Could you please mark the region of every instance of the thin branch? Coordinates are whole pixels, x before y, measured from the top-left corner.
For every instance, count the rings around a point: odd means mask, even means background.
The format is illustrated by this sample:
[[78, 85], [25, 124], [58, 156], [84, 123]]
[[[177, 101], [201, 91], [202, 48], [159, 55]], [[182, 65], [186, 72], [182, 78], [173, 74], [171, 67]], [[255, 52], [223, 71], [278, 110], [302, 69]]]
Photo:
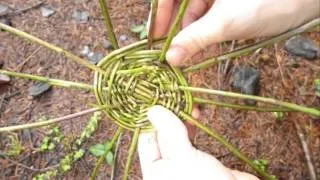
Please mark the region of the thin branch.
[[17, 166], [19, 166], [26, 169], [37, 172], [45, 172], [49, 170], [52, 170], [58, 167], [59, 165], [59, 164], [52, 166], [41, 169], [33, 168], [19, 162], [17, 162], [3, 155], [0, 156], [2, 156], [7, 160], [13, 164]]
[[284, 108], [266, 107], [248, 106], [246, 105], [232, 104], [216, 101], [210, 100], [194, 97], [193, 100], [194, 103], [201, 104], [209, 104], [224, 107], [235, 109], [246, 110], [250, 111], [267, 112], [291, 112], [294, 110]]
[[37, 122], [26, 124], [12, 126], [4, 127], [0, 127], [0, 133], [12, 131], [15, 131], [25, 129], [34, 128], [39, 127], [46, 126], [60, 122], [73, 119], [87, 114], [95, 112], [106, 108], [108, 106], [102, 106], [100, 107], [94, 108], [71, 114], [61, 117], [49, 120]]
[[93, 86], [88, 84], [81, 83], [56, 79], [40, 76], [23, 73], [13, 72], [5, 70], [0, 70], [0, 74], [4, 74], [9, 76], [21, 78], [34, 80], [37, 81], [44, 82], [51, 85], [56, 86], [70, 88], [78, 89], [87, 90], [93, 91]]
[[102, 14], [104, 18], [108, 36], [114, 49], [119, 49], [119, 47], [116, 36], [114, 32], [114, 29], [111, 20], [108, 8], [106, 3], [105, 1], [107, 0], [99, 0], [100, 8], [102, 12]]
[[110, 180], [116, 180], [117, 178], [118, 166], [117, 168], [118, 164], [118, 159], [120, 147], [122, 138], [122, 134], [124, 133], [121, 133], [117, 141], [114, 152], [114, 157], [112, 169], [111, 173]]
[[118, 128], [110, 143], [108, 147], [102, 156], [101, 156], [96, 164], [96, 165], [90, 177], [90, 180], [94, 180], [96, 177], [100, 168], [105, 161], [105, 156], [113, 149], [114, 145], [118, 139], [121, 134], [123, 133], [124, 129], [122, 127], [118, 127]]
[[131, 167], [134, 155], [134, 153], [135, 153], [138, 141], [138, 139], [140, 132], [141, 129], [140, 128], [136, 128], [134, 132], [130, 147], [129, 149], [127, 161], [125, 167], [123, 178], [123, 180], [127, 180], [129, 176], [129, 172]]
[[153, 38], [153, 34], [155, 26], [155, 22], [157, 17], [158, 1], [159, 0], [152, 0], [151, 3], [151, 11], [150, 24], [148, 34], [148, 49], [152, 49]]
[[209, 94], [218, 95], [236, 98], [253, 100], [260, 101], [266, 103], [272, 104], [280, 106], [294, 110], [305, 113], [310, 114], [316, 117], [320, 117], [320, 110], [313, 108], [306, 107], [299, 105], [291, 103], [285, 102], [270, 98], [268, 98], [257, 96], [250, 95], [237, 93], [224, 91], [207, 89], [203, 88], [191, 87], [179, 86], [178, 88], [181, 90], [186, 91]]
[[209, 135], [225, 146], [230, 152], [241, 160], [248, 164], [251, 167], [263, 177], [266, 179], [274, 180], [276, 178], [263, 170], [258, 167], [253, 161], [248, 158], [243, 154], [235, 147], [224, 138], [224, 137], [214, 130], [200, 123], [200, 122], [189, 115], [181, 111], [180, 113], [181, 117], [182, 117], [189, 122], [208, 134]]
[[306, 159], [309, 173], [310, 177], [311, 180], [317, 180], [316, 170], [312, 162], [312, 157], [307, 144], [306, 139], [299, 124], [295, 119], [294, 122], [296, 128], [297, 134], [299, 138], [304, 154]]
[[0, 28], [18, 36], [26, 39], [33, 42], [45, 47], [51, 50], [63, 55], [80, 64], [83, 65], [92, 70], [97, 71], [100, 73], [105, 74], [105, 72], [101, 69], [85, 60], [75, 55], [70, 52], [63, 49], [59, 47], [47, 42], [40, 39], [25, 32], [19, 30], [15, 28], [9, 26], [2, 23], [0, 23]]
[[211, 58], [209, 58], [200, 63], [191, 66], [183, 70], [183, 72], [192, 72], [200, 69], [207, 68], [218, 63], [225, 61], [231, 58], [238, 57], [246, 54], [255, 50], [275, 43], [276, 42], [286, 39], [290, 37], [301, 33], [307, 30], [315, 27], [319, 25], [320, 23], [320, 18], [317, 18], [297, 28], [284, 33], [267, 40], [249, 46], [244, 48], [227, 53], [226, 54]]
[[189, 0], [183, 0], [180, 6], [178, 14], [168, 34], [167, 40], [166, 41], [163, 47], [162, 52], [159, 59], [161, 63], [165, 61], [165, 56], [170, 46], [174, 36], [175, 36], [179, 29], [181, 22], [186, 10], [189, 3]]

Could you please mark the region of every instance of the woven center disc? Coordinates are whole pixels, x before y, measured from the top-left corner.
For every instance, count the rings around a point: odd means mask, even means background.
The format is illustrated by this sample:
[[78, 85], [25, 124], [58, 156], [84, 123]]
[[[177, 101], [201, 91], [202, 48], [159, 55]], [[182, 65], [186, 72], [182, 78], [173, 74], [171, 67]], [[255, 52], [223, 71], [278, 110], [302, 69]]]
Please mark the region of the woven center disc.
[[179, 70], [171, 68], [170, 66], [159, 62], [156, 57], [136, 58], [133, 56], [128, 55], [121, 58], [113, 57], [104, 59], [105, 62], [99, 64], [100, 68], [104, 69], [107, 74], [101, 74], [96, 71], [95, 82], [95, 88], [96, 96], [100, 105], [109, 105], [113, 108], [107, 108], [105, 111], [108, 117], [124, 128], [132, 130], [138, 127], [144, 130], [150, 129], [151, 126], [147, 118], [147, 112], [150, 107], [154, 105], [161, 105], [171, 110], [178, 115], [181, 110], [189, 114], [192, 108], [191, 95], [189, 92], [184, 92], [179, 90], [178, 86], [185, 86], [186, 82]]

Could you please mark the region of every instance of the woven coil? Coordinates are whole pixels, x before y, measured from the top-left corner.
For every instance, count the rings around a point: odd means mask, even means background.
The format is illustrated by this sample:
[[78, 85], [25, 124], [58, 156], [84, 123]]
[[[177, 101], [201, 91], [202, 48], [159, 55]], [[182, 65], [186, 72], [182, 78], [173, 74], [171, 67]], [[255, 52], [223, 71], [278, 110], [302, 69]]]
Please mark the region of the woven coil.
[[99, 105], [108, 105], [111, 107], [104, 110], [107, 116], [120, 126], [126, 129], [133, 130], [136, 128], [141, 128], [141, 130], [148, 130], [152, 128], [147, 118], [147, 112], [150, 107], [154, 105], [161, 105], [171, 110], [178, 115], [180, 111], [190, 114], [192, 109], [192, 97], [189, 91], [180, 91], [178, 86], [187, 86], [187, 83], [182, 74], [179, 70], [166, 64], [160, 63], [158, 59], [161, 52], [158, 50], [143, 50], [146, 45], [146, 41], [141, 41], [118, 50], [114, 51], [100, 61], [98, 66], [107, 73], [103, 74], [95, 72], [94, 84], [96, 97]]

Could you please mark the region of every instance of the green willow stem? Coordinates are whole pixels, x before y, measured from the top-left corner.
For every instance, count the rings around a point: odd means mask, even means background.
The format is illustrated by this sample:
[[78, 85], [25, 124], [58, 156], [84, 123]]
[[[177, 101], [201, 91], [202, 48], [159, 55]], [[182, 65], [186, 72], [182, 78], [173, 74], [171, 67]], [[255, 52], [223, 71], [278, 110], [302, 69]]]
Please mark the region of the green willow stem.
[[193, 92], [210, 94], [217, 95], [225, 96], [230, 97], [243, 99], [247, 99], [259, 101], [266, 103], [268, 103], [284, 107], [294, 110], [310, 114], [316, 117], [320, 117], [320, 110], [314, 108], [310, 108], [295, 104], [281, 101], [270, 98], [268, 98], [257, 96], [243, 94], [231, 92], [221, 91], [217, 90], [205, 89], [206, 88], [189, 87], [179, 86], [178, 88], [181, 90]]
[[44, 41], [38, 38], [27, 33], [14, 28], [6, 25], [2, 23], [0, 23], [0, 29], [2, 29], [18, 36], [26, 39], [33, 42], [38, 44], [51, 50], [63, 55], [80, 64], [83, 65], [92, 70], [97, 71], [103, 74], [105, 74], [105, 72], [96, 66], [81, 58], [75, 55], [70, 52], [65, 50], [50, 43]]
[[124, 172], [123, 180], [127, 180], [129, 176], [129, 172], [132, 164], [134, 153], [135, 153], [138, 141], [138, 139], [140, 132], [141, 129], [140, 128], [136, 128], [134, 132], [131, 144], [129, 149], [128, 156]]
[[196, 64], [184, 69], [183, 72], [192, 72], [200, 69], [207, 68], [218, 63], [225, 61], [232, 58], [244, 55], [255, 50], [275, 43], [276, 42], [283, 40], [295, 35], [299, 34], [320, 24], [320, 18], [317, 18], [299, 27], [279, 35], [267, 40], [260, 42], [257, 43], [244, 48], [227, 53], [226, 54], [211, 58], [209, 58], [200, 63]]
[[180, 6], [178, 14], [172, 26], [170, 31], [169, 32], [167, 39], [163, 47], [162, 52], [159, 59], [161, 63], [165, 61], [165, 56], [170, 46], [174, 36], [176, 35], [179, 29], [181, 22], [186, 10], [189, 3], [189, 0], [183, 0]]
[[151, 11], [150, 24], [148, 34], [148, 49], [152, 49], [153, 37], [153, 35], [155, 24], [157, 14], [158, 4], [158, 0], [152, 0], [151, 3]]
[[0, 74], [4, 74], [9, 76], [21, 78], [34, 80], [37, 81], [44, 82], [51, 85], [56, 86], [64, 87], [69, 88], [79, 89], [84, 90], [88, 90], [93, 91], [94, 89], [92, 85], [81, 83], [69, 81], [62, 80], [58, 79], [54, 79], [46, 77], [39, 76], [23, 73], [12, 72], [10, 71], [4, 70], [0, 70]]
[[71, 114], [61, 117], [49, 120], [37, 122], [20, 125], [17, 125], [5, 127], [0, 127], [0, 133], [14, 131], [26, 129], [41, 127], [46, 126], [64, 121], [72, 119], [91, 113], [92, 113], [106, 108], [110, 106], [103, 106], [95, 108], [94, 108]]
[[114, 29], [112, 24], [109, 12], [107, 5], [106, 0], [99, 0], [100, 8], [102, 12], [102, 14], [105, 20], [105, 25], [107, 29], [107, 33], [112, 45], [114, 49], [119, 49], [119, 47], [117, 39], [115, 34], [113, 30]]
[[202, 124], [191, 116], [181, 111], [180, 114], [181, 118], [182, 117], [189, 122], [205, 132], [212, 137], [225, 146], [232, 154], [236, 156], [240, 159], [246, 163], [251, 167], [263, 177], [266, 179], [274, 180], [276, 178], [261, 169], [255, 164], [254, 165], [253, 161], [248, 158], [243, 154], [235, 147], [224, 138], [224, 137], [214, 130]]
[[224, 107], [235, 109], [246, 110], [250, 111], [267, 112], [291, 112], [294, 110], [284, 108], [266, 107], [249, 106], [245, 105], [233, 104], [226, 103], [210, 100], [194, 97], [193, 99], [194, 103], [201, 104], [209, 104]]
[[121, 127], [119, 127], [116, 132], [111, 141], [108, 147], [105, 151], [103, 155], [101, 156], [96, 164], [96, 165], [90, 177], [90, 180], [94, 180], [96, 177], [100, 168], [101, 168], [102, 164], [104, 164], [105, 160], [105, 157], [113, 148], [120, 135], [123, 133], [124, 129]]

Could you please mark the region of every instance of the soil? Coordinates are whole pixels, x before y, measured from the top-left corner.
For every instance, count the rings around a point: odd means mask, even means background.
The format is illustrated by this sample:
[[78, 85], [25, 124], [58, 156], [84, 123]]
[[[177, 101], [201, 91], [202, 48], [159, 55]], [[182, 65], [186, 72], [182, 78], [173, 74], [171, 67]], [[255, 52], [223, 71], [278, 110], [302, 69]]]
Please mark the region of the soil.
[[[201, 121], [220, 132], [252, 159], [266, 159], [269, 163], [269, 172], [275, 175], [280, 179], [299, 180], [309, 179], [308, 171], [304, 153], [296, 131], [294, 122], [298, 123], [302, 128], [314, 162], [315, 167], [320, 178], [320, 121], [309, 116], [298, 113], [285, 113], [284, 121], [277, 121], [273, 113], [248, 112], [206, 105], [201, 107]], [[239, 65], [248, 65], [260, 70], [261, 76], [260, 82], [261, 86], [259, 95], [310, 106], [320, 107], [320, 101], [315, 94], [315, 87], [313, 81], [316, 77], [320, 77], [320, 60], [311, 61], [298, 57], [291, 56], [283, 48], [284, 41], [275, 45], [236, 59], [231, 61], [227, 72], [223, 73], [224, 65], [217, 65], [186, 76], [191, 85], [231, 91], [232, 77], [232, 70]], [[88, 44], [93, 50], [107, 54], [110, 53], [103, 48], [103, 43], [106, 36], [106, 29], [99, 10], [98, 1], [88, 0], [65, 1], [61, 0], [46, 0], [43, 4], [56, 10], [55, 14], [47, 18], [42, 17], [39, 7], [30, 9], [22, 13], [10, 16], [13, 26], [70, 51], [80, 56], [82, 48]], [[22, 124], [35, 121], [42, 117], [59, 117], [90, 108], [90, 103], [95, 103], [95, 98], [93, 94], [86, 91], [72, 90], [55, 87], [39, 98], [28, 98], [28, 88], [32, 86], [34, 82], [27, 80], [13, 78], [9, 85], [0, 87], [0, 103], [0, 126]], [[73, 62], [66, 58], [6, 32], [0, 32], [0, 61], [4, 69], [80, 82], [92, 83], [93, 73], [86, 68]], [[24, 148], [22, 154], [11, 159], [0, 159], [0, 179], [31, 179], [39, 172], [25, 168], [20, 165], [41, 169], [55, 165], [66, 152], [61, 150], [48, 153], [35, 152], [48, 129], [47, 127], [16, 132]], [[124, 35], [129, 36], [128, 40], [119, 42], [122, 47], [138, 40], [138, 36], [130, 31], [132, 24], [140, 24], [147, 19], [149, 6], [147, 0], [110, 0], [111, 14], [117, 36]], [[250, 168], [234, 157], [220, 144], [200, 131], [196, 129], [194, 141], [196, 147], [217, 157], [227, 167], [243, 171], [252, 172]], [[87, 153], [83, 159], [76, 163], [72, 171], [66, 174], [62, 179], [88, 179], [97, 159]], [[117, 127], [104, 117], [96, 133], [84, 146], [86, 148], [111, 138]], [[59, 124], [70, 143], [80, 133], [90, 116], [88, 115], [73, 120]], [[117, 179], [121, 179], [122, 170], [124, 169], [128, 145], [131, 139], [129, 132], [122, 137], [118, 168], [120, 172]], [[18, 0], [1, 0], [1, 3], [8, 4], [13, 9], [21, 9], [31, 6], [38, 1], [32, 0], [27, 0], [22, 3]], [[229, 51], [232, 43], [226, 42], [207, 49], [205, 55], [219, 54]], [[72, 12], [77, 9], [88, 11], [90, 17], [88, 22], [80, 23], [72, 19]], [[131, 173], [130, 180], [142, 179], [137, 155]], [[320, 45], [320, 32], [309, 32], [302, 34]], [[100, 171], [98, 179], [109, 179], [111, 170], [106, 164]], [[235, 48], [239, 48], [262, 39], [235, 41]], [[221, 97], [215, 97], [222, 101], [243, 103], [242, 101]], [[0, 152], [5, 150], [6, 144], [3, 140], [7, 134], [2, 135], [0, 145]], [[191, 64], [200, 61], [193, 57]]]

